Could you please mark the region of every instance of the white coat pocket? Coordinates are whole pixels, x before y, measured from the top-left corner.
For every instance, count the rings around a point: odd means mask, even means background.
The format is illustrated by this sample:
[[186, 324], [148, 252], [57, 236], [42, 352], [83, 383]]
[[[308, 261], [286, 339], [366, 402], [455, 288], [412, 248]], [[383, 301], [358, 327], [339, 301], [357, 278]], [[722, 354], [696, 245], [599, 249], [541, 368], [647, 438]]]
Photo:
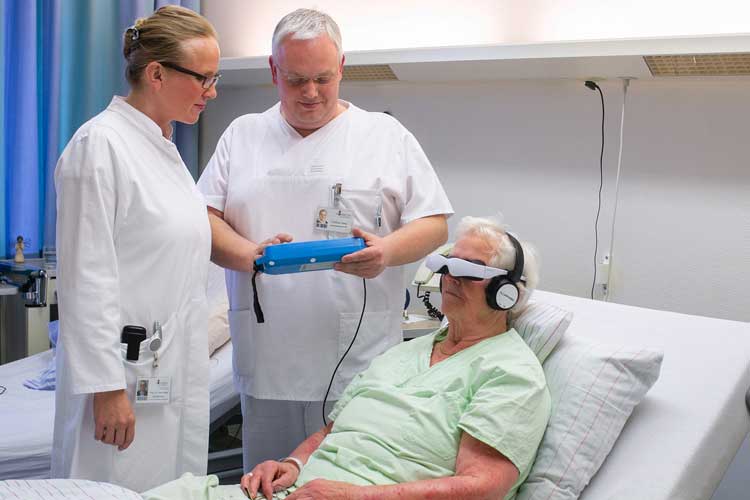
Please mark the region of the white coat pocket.
[[[377, 312], [365, 312], [356, 338], [344, 361], [339, 368], [334, 383], [334, 393], [340, 394], [345, 388], [355, 375], [367, 368], [373, 359], [393, 345], [393, 329], [400, 329], [400, 325], [396, 315], [388, 311], [379, 311]], [[355, 334], [361, 313], [340, 313], [338, 356], [339, 360], [343, 356], [350, 344]]]
[[180, 320], [175, 313], [162, 325], [162, 344], [155, 352], [150, 350], [149, 345], [150, 337], [140, 344], [138, 361], [126, 360], [127, 344], [121, 343], [121, 355], [123, 359], [126, 374], [127, 392], [131, 402], [135, 400], [136, 384], [138, 378], [146, 377], [169, 376], [164, 366], [165, 363], [169, 363], [172, 359], [177, 359], [182, 353], [173, 352], [170, 348], [179, 328], [176, 323]]
[[378, 234], [383, 224], [383, 204], [382, 195], [380, 191], [376, 189], [347, 189], [345, 186], [341, 195], [341, 207], [353, 211], [353, 226], [368, 232]]
[[[121, 344], [121, 350], [125, 367], [128, 396], [131, 402], [135, 416], [135, 439], [126, 450], [114, 452], [111, 481], [119, 484], [131, 479], [132, 474], [141, 469], [141, 463], [144, 457], [154, 456], [161, 448], [180, 449], [180, 417], [182, 408], [184, 389], [179, 371], [184, 354], [182, 350], [183, 343], [174, 341], [183, 327], [181, 314], [173, 314], [162, 326], [162, 345], [155, 353], [150, 350], [147, 342], [141, 343], [138, 361], [125, 360], [127, 345]], [[170, 404], [134, 404], [138, 378], [171, 377]], [[172, 460], [167, 463], [155, 464], [149, 471], [149, 477], [142, 479], [144, 484], [152, 484], [160, 478], [173, 476], [176, 472]]]
[[253, 311], [249, 309], [228, 310], [228, 319], [233, 347], [233, 364], [235, 376], [247, 383], [251, 383], [254, 370], [255, 360], [254, 354], [258, 347], [253, 345], [251, 331], [251, 325], [256, 328]]

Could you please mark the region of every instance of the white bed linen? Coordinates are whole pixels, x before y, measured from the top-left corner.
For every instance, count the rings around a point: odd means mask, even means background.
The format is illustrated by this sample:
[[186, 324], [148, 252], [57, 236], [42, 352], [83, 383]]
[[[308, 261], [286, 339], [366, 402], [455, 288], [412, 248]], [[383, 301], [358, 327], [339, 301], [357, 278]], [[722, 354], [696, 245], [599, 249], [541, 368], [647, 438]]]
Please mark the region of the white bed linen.
[[135, 492], [112, 484], [83, 480], [55, 479], [45, 480], [12, 480], [0, 482], [0, 499], [46, 500], [51, 498], [69, 500], [142, 500], [142, 496]]
[[27, 477], [49, 477], [54, 414], [54, 391], [40, 391], [28, 389], [22, 385], [24, 381], [35, 376], [47, 367], [53, 357], [53, 351], [49, 350], [26, 358], [0, 366], [0, 384], [6, 388], [5, 394], [0, 395], [0, 479]]
[[[16, 478], [38, 479], [49, 478], [54, 416], [54, 391], [38, 391], [25, 388], [22, 383], [27, 379], [35, 376], [47, 366], [52, 356], [52, 351], [51, 350], [0, 366], [0, 386], [6, 387], [5, 393], [0, 395], [0, 480]], [[233, 387], [232, 374], [232, 345], [230, 341], [215, 352], [210, 361], [211, 422], [239, 403], [239, 397]]]
[[690, 500], [709, 499], [750, 429], [750, 417], [744, 401], [750, 384], [750, 324], [607, 303], [546, 292], [537, 292], [535, 299], [557, 305], [573, 312], [574, 318], [568, 333], [621, 345], [663, 349], [664, 357], [660, 377], [640, 405], [636, 408], [610, 454], [580, 498], [584, 500], [625, 499], [662, 500]]

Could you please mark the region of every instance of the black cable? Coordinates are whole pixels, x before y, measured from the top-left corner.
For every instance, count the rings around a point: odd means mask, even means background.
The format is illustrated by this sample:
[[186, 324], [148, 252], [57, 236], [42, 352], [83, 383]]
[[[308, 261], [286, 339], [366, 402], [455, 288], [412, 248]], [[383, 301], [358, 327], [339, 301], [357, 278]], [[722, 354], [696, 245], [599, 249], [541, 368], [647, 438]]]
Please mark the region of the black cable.
[[421, 299], [427, 311], [429, 317], [442, 321], [444, 316], [442, 312], [437, 308], [431, 304], [430, 300], [430, 291], [426, 291], [420, 296], [420, 286], [422, 285], [417, 284], [417, 298]]
[[322, 407], [322, 411], [324, 426], [327, 426], [326, 413], [325, 408], [328, 396], [337, 371], [352, 347], [358, 334], [362, 321], [365, 310], [367, 297], [366, 286], [366, 281], [363, 277], [362, 281], [363, 283], [363, 303], [360, 318], [353, 337], [347, 349], [340, 359], [333, 372], [325, 394]]
[[423, 303], [427, 311], [429, 317], [442, 321], [444, 314], [436, 307], [431, 304], [430, 300], [430, 291], [425, 291], [422, 299]]
[[601, 197], [603, 185], [603, 157], [605, 142], [605, 109], [603, 95], [601, 88], [594, 82], [589, 80], [585, 82], [585, 86], [592, 90], [598, 90], [601, 100], [602, 117], [601, 122], [601, 140], [600, 163], [600, 181], [598, 193], [598, 205], [594, 228], [595, 232], [595, 247], [593, 259], [594, 263], [594, 268], [591, 292], [591, 298], [594, 299], [594, 291], [596, 282], [597, 266], [598, 242], [598, 225], [601, 209]]

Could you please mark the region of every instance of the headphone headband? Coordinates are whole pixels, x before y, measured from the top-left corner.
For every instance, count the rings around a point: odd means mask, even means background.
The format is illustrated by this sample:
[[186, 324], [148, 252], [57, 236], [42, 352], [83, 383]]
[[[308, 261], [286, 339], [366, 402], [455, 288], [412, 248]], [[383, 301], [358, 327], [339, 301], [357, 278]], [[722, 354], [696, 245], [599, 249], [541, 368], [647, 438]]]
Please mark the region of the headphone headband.
[[523, 281], [523, 272], [525, 260], [522, 247], [519, 241], [507, 231], [506, 233], [515, 251], [514, 264], [507, 276], [499, 276], [492, 278], [485, 291], [487, 304], [494, 309], [503, 311], [507, 311], [513, 308], [517, 303], [520, 297], [520, 291], [518, 287], [518, 283]]
[[509, 232], [505, 232], [511, 242], [515, 250], [515, 259], [513, 268], [509, 272], [508, 279], [514, 283], [517, 283], [522, 280], [522, 275], [525, 263], [523, 250], [521, 245], [517, 239]]

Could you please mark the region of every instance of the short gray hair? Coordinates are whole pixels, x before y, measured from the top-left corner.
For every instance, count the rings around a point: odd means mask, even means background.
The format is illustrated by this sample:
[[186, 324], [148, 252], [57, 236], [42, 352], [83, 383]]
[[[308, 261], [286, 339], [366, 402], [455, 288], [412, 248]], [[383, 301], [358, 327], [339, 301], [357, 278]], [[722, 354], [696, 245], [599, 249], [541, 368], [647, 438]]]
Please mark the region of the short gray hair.
[[272, 56], [276, 61], [281, 44], [287, 36], [291, 36], [292, 39], [301, 40], [313, 39], [325, 34], [332, 40], [338, 51], [339, 63], [343, 55], [341, 35], [338, 25], [328, 14], [312, 9], [298, 9], [282, 17], [276, 27], [272, 39]]
[[[477, 217], [467, 216], [462, 218], [456, 230], [456, 240], [467, 235], [474, 235], [483, 239], [491, 246], [493, 254], [487, 266], [509, 270], [513, 268], [516, 261], [516, 251], [508, 236], [506, 227], [502, 222], [502, 217], [499, 213], [497, 216], [487, 217]], [[520, 313], [525, 307], [529, 298], [538, 285], [539, 277], [539, 258], [536, 249], [530, 244], [517, 238], [523, 250], [524, 256], [524, 266], [522, 273], [525, 278], [525, 283], [521, 282], [517, 283], [519, 291], [519, 298], [517, 303], [509, 312], [514, 313]]]

